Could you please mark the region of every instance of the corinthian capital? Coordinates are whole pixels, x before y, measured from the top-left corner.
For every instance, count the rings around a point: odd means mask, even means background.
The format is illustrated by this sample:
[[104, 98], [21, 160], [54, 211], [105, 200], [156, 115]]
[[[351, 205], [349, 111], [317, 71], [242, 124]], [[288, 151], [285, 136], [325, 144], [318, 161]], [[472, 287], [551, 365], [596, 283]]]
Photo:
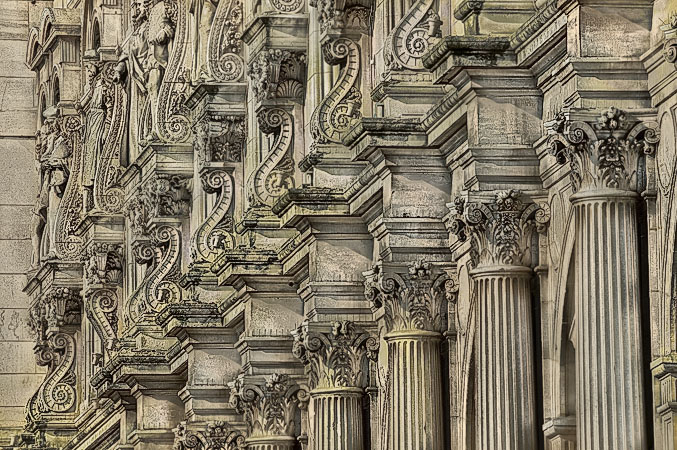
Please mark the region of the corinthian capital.
[[311, 327], [316, 324], [306, 322], [293, 333], [294, 339], [293, 353], [308, 367], [311, 389], [363, 387], [366, 370], [367, 359], [376, 359], [379, 346], [378, 340], [367, 333], [357, 331], [354, 323], [347, 321], [333, 322], [329, 331], [313, 331]]
[[445, 297], [445, 283], [447, 276], [441, 269], [423, 261], [411, 264], [405, 272], [387, 266], [383, 263], [377, 265], [370, 271], [364, 273], [365, 279], [365, 296], [371, 303], [373, 309], [383, 308], [387, 332], [420, 330], [441, 332]]
[[449, 226], [451, 233], [463, 241], [470, 239], [472, 262], [476, 265], [488, 266], [507, 265], [529, 266], [531, 262], [531, 240], [534, 231], [543, 232], [550, 219], [550, 208], [546, 203], [539, 204], [524, 200], [519, 190], [510, 190], [496, 192], [491, 202], [475, 202], [469, 203], [459, 197], [455, 199]]
[[599, 115], [596, 120], [586, 120], [572, 121], [561, 112], [548, 126], [552, 135], [549, 140], [550, 152], [562, 164], [568, 163], [570, 167], [570, 177], [574, 192], [601, 189], [614, 189], [635, 191], [642, 187], [637, 184], [642, 178], [642, 160], [647, 155], [653, 156], [660, 137], [657, 122], [644, 122], [632, 119], [623, 111], [612, 107]]
[[240, 374], [237, 379], [229, 384], [231, 391], [230, 402], [244, 418], [247, 425], [248, 439], [264, 437], [296, 437], [296, 419], [299, 402], [305, 401], [305, 392], [285, 374], [272, 374], [262, 382], [257, 382], [248, 383], [244, 374]]

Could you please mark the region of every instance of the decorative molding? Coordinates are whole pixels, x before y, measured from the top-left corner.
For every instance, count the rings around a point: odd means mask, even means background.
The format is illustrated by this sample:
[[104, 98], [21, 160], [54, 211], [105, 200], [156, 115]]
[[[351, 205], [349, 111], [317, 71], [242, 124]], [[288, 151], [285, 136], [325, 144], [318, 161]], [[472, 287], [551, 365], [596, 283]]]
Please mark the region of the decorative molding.
[[317, 8], [320, 27], [322, 32], [333, 30], [339, 31], [347, 27], [362, 29], [366, 31], [370, 28], [372, 15], [372, 0], [350, 0], [346, 1], [334, 0], [309, 0], [309, 6]]
[[230, 401], [232, 405], [244, 418], [247, 425], [248, 439], [260, 437], [282, 436], [295, 437], [296, 424], [295, 419], [299, 407], [308, 400], [307, 392], [295, 383], [286, 375], [277, 373], [268, 376], [262, 384], [251, 384], [246, 382], [244, 374], [240, 374], [237, 379], [230, 383], [231, 395]]
[[303, 0], [270, 0], [271, 5], [279, 12], [284, 13], [297, 13], [302, 9], [304, 2]]
[[243, 78], [245, 70], [244, 60], [242, 58], [242, 35], [243, 15], [242, 2], [238, 0], [221, 0], [218, 4], [208, 41], [208, 65], [210, 74], [216, 82], [238, 82]]
[[387, 37], [384, 48], [384, 56], [386, 64], [389, 70], [424, 70], [423, 57], [430, 48], [441, 39], [441, 28], [442, 21], [436, 9], [436, 0], [416, 0], [414, 4], [410, 7]]
[[72, 288], [64, 287], [54, 287], [45, 293], [41, 300], [44, 304], [46, 321], [49, 328], [57, 328], [70, 325], [79, 325], [81, 320], [81, 308], [82, 300], [79, 293]]
[[366, 376], [368, 372], [367, 359], [376, 360], [378, 355], [379, 341], [375, 337], [365, 333], [356, 331], [354, 322], [349, 321], [333, 322], [331, 332], [311, 332], [307, 321], [293, 333], [294, 339], [293, 354], [307, 366], [310, 377], [310, 388], [314, 389], [356, 387], [360, 388], [364, 387]]
[[193, 235], [191, 245], [191, 257], [194, 262], [204, 262], [213, 263], [220, 253], [235, 246], [233, 219], [230, 213], [233, 197], [233, 182], [231, 176], [226, 170], [207, 170], [201, 177], [202, 184], [204, 191], [211, 194], [218, 193], [215, 205], [204, 221]]
[[195, 430], [189, 429], [194, 425], [181, 422], [178, 427], [174, 429], [175, 437], [173, 450], [246, 450], [245, 438], [240, 431], [233, 430], [226, 422], [220, 421], [206, 423], [203, 430]]
[[285, 109], [281, 107], [269, 107], [260, 111], [258, 115], [259, 128], [262, 133], [274, 135], [273, 142], [251, 177], [251, 182], [253, 190], [253, 198], [250, 198], [250, 203], [255, 206], [271, 206], [289, 189], [295, 187], [294, 177], [294, 161], [292, 153], [292, 147], [294, 136], [294, 120], [291, 114]]
[[323, 56], [326, 62], [331, 65], [342, 64], [341, 70], [336, 82], [327, 95], [315, 109], [311, 118], [311, 135], [315, 144], [335, 143], [340, 144], [344, 135], [361, 117], [362, 95], [359, 88], [360, 66], [360, 49], [356, 42], [350, 39], [342, 37], [327, 41], [322, 47]]
[[371, 303], [374, 310], [383, 308], [386, 328], [387, 332], [408, 331], [420, 330], [425, 331], [442, 331], [443, 316], [443, 304], [445, 296], [444, 287], [447, 276], [438, 268], [426, 262], [419, 261], [410, 264], [406, 273], [397, 273], [393, 271], [386, 271], [383, 264], [377, 265], [370, 271], [364, 273], [365, 279], [365, 297]]
[[523, 201], [521, 192], [517, 190], [497, 191], [493, 201], [489, 203], [467, 203], [461, 196], [455, 199], [449, 229], [459, 240], [464, 241], [469, 238], [471, 243], [471, 261], [476, 266], [494, 266], [507, 265], [530, 266], [532, 262], [531, 253], [532, 236], [534, 231], [544, 232], [550, 220], [550, 206], [546, 203], [533, 203]]
[[615, 189], [633, 191], [638, 190], [643, 172], [642, 161], [645, 155], [653, 156], [661, 135], [657, 122], [646, 122], [630, 121], [628, 115], [623, 111], [612, 107], [600, 114], [596, 122], [569, 121], [564, 113], [558, 114], [554, 120], [546, 125], [552, 135], [549, 137], [550, 152], [560, 164], [568, 163], [570, 168], [570, 178], [574, 192], [598, 189]]
[[250, 83], [255, 99], [259, 102], [267, 99], [280, 98], [286, 98], [299, 100], [303, 98], [305, 77], [306, 59], [305, 53], [279, 49], [263, 49], [254, 56], [249, 63], [248, 72]]

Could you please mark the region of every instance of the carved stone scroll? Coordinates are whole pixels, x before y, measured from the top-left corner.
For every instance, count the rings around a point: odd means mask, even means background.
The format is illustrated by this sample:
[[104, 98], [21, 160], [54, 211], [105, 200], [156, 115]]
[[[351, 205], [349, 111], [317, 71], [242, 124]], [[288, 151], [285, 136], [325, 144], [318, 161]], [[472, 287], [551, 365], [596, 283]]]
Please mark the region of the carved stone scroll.
[[390, 70], [400, 70], [404, 69], [415, 70], [424, 70], [422, 59], [428, 49], [441, 38], [441, 31], [440, 27], [442, 22], [436, 10], [436, 0], [416, 0], [395, 26], [387, 38], [384, 49], [384, 55], [386, 64]]

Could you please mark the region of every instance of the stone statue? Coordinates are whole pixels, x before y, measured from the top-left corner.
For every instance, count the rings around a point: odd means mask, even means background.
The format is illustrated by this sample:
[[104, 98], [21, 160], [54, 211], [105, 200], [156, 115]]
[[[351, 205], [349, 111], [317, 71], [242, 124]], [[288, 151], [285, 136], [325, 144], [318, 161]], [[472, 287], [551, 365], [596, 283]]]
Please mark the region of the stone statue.
[[192, 22], [193, 56], [192, 75], [193, 81], [211, 78], [208, 66], [208, 46], [209, 36], [218, 5], [220, 0], [191, 0], [190, 9], [192, 16]]
[[92, 195], [97, 168], [97, 163], [100, 162], [106, 116], [105, 95], [105, 87], [103, 78], [100, 74], [100, 65], [95, 62], [89, 62], [86, 67], [87, 75], [87, 82], [84, 95], [80, 101], [76, 103], [76, 110], [85, 112], [85, 127], [83, 147], [82, 179], [83, 195], [83, 205], [86, 211], [92, 203]]

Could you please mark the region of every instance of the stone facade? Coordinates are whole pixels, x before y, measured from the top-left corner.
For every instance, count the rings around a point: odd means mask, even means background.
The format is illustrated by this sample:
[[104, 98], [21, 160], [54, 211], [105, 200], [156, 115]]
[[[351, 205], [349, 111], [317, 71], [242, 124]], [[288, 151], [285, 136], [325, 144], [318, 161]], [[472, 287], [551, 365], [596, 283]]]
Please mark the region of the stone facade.
[[[26, 30], [0, 35], [0, 50], [16, 55], [19, 41], [34, 83], [14, 58], [3, 59], [11, 89], [5, 91], [0, 119], [10, 125], [0, 139], [7, 173], [3, 222], [0, 322], [16, 320], [15, 341], [0, 333], [1, 371], [0, 394], [19, 381], [26, 395], [0, 395], [0, 449], [83, 450], [307, 450], [635, 450], [675, 448], [677, 409], [677, 205], [675, 112], [677, 108], [677, 0], [54, 0], [5, 2], [0, 8], [1, 17], [18, 17]], [[17, 355], [26, 345], [34, 347], [35, 363]], [[17, 273], [26, 271], [28, 281], [18, 289]], [[27, 404], [19, 418], [17, 399]]]

